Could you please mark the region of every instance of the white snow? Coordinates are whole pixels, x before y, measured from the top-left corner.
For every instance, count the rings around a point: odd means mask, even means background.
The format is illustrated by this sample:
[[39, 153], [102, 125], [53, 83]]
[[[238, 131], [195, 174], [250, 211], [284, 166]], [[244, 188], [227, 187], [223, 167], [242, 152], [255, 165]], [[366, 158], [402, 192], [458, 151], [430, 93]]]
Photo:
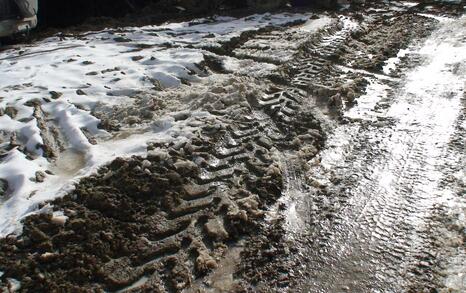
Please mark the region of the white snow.
[[383, 67], [383, 72], [388, 75], [394, 70], [395, 70], [397, 65], [401, 62], [401, 58], [405, 57], [410, 51], [409, 49], [401, 49], [397, 54], [397, 56], [395, 57], [390, 58], [386, 61], [384, 66]]
[[[148, 141], [158, 140], [165, 141], [175, 140], [182, 141], [191, 135], [194, 129], [188, 125], [190, 121], [203, 117], [208, 118], [208, 113], [193, 113], [189, 119], [177, 122], [170, 116], [138, 129], [132, 129], [127, 136], [115, 137], [98, 127], [100, 120], [92, 115], [92, 110], [103, 105], [110, 108], [114, 106], [131, 105], [133, 96], [140, 92], [163, 91], [179, 87], [184, 81], [199, 83], [205, 75], [197, 65], [204, 60], [204, 54], [212, 54], [204, 49], [218, 46], [243, 32], [270, 26], [280, 26], [300, 20], [306, 21], [310, 15], [283, 13], [254, 15], [245, 18], [215, 17], [180, 23], [169, 23], [158, 26], [130, 27], [91, 32], [78, 36], [58, 35], [33, 44], [0, 52], [0, 109], [14, 107], [18, 113], [13, 118], [7, 115], [0, 116], [0, 150], [8, 145], [11, 134], [16, 133], [17, 140], [33, 156], [28, 156], [17, 148], [10, 149], [0, 160], [0, 178], [8, 182], [7, 194], [0, 201], [0, 237], [8, 234], [21, 232], [20, 220], [37, 209], [38, 204], [61, 196], [72, 188], [79, 178], [90, 175], [101, 166], [119, 156], [144, 155]], [[55, 124], [64, 138], [62, 151], [56, 161], [50, 161], [43, 157], [43, 152], [40, 146], [44, 143], [32, 105], [26, 102], [34, 99], [40, 100], [42, 110], [46, 115], [45, 119]], [[275, 69], [274, 65], [266, 65], [249, 60], [240, 60], [224, 57], [224, 66], [231, 71], [258, 72]], [[48, 174], [42, 184], [34, 181], [37, 171], [52, 171], [54, 175]], [[52, 99], [50, 91], [63, 94], [57, 99]], [[88, 136], [94, 137], [98, 144], [90, 143]], [[67, 221], [58, 214], [57, 221]]]
[[300, 29], [307, 32], [316, 32], [321, 29], [331, 24], [333, 20], [333, 19], [327, 16], [324, 16], [317, 19], [311, 19], [301, 26]]

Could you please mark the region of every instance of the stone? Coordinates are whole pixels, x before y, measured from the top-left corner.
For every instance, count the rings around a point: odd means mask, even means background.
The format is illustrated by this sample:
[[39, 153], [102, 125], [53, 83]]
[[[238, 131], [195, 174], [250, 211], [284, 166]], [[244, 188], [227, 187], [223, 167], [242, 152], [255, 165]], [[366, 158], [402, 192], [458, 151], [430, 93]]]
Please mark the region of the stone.
[[143, 160], [142, 163], [142, 168], [147, 168], [151, 167], [152, 163], [148, 160]]
[[199, 255], [196, 259], [196, 267], [199, 272], [202, 273], [206, 272], [217, 267], [217, 263], [216, 262], [207, 252], [201, 251], [200, 250]]
[[222, 223], [216, 218], [212, 219], [210, 219], [205, 225], [204, 227], [206, 231], [207, 234], [212, 238], [216, 240], [223, 240], [228, 239], [229, 235], [225, 229]]
[[46, 174], [45, 173], [41, 171], [37, 171], [35, 175], [35, 181], [40, 183], [44, 182], [45, 178], [46, 178]]
[[63, 94], [63, 93], [55, 91], [50, 91], [49, 94], [50, 94], [52, 99], [56, 99], [55, 100], [60, 98]]
[[134, 56], [130, 58], [133, 60], [131, 61], [136, 61], [134, 62], [139, 61], [145, 58], [142, 56]]
[[18, 110], [16, 108], [9, 106], [5, 108], [4, 113], [9, 116], [11, 116], [9, 117], [13, 119], [17, 116]]
[[78, 95], [87, 95], [83, 90], [79, 89], [76, 91], [77, 96]]
[[5, 196], [9, 186], [7, 181], [5, 179], [1, 179], [0, 177], [0, 197], [1, 197]]
[[119, 42], [122, 43], [127, 42], [131, 42], [131, 39], [126, 38], [122, 37], [117, 37], [113, 39], [115, 42]]
[[60, 226], [64, 226], [65, 225], [68, 218], [67, 216], [61, 215], [53, 215], [51, 219], [51, 221], [52, 223]]
[[189, 161], [179, 161], [174, 164], [174, 165], [177, 171], [182, 175], [194, 175], [198, 174], [199, 170], [198, 166], [193, 162]]

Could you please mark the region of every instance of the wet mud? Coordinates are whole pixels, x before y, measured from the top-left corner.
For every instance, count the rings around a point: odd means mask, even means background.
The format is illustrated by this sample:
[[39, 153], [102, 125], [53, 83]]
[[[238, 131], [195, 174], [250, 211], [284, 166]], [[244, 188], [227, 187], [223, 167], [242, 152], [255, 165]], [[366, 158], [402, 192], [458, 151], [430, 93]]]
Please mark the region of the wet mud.
[[[160, 94], [160, 89], [134, 95], [134, 107], [117, 106], [95, 110], [95, 115], [101, 119], [103, 129], [116, 136], [123, 136], [134, 125], [146, 125], [162, 115], [172, 115], [173, 121], [182, 121], [192, 130], [187, 139], [148, 143], [146, 156], [116, 159], [92, 176], [81, 180], [72, 191], [64, 197], [42, 205], [39, 212], [24, 219], [23, 233], [0, 239], [0, 290], [26, 292], [334, 292], [330, 290], [371, 290], [387, 283], [362, 278], [360, 285], [343, 283], [341, 287], [325, 287], [328, 291], [317, 291], [318, 287], [328, 281], [322, 274], [333, 274], [324, 263], [339, 265], [337, 252], [328, 259], [317, 257], [332, 252], [332, 241], [340, 241], [338, 231], [347, 227], [339, 224], [353, 195], [347, 192], [359, 179], [332, 171], [325, 182], [319, 180], [320, 152], [326, 149], [329, 137], [344, 124], [361, 123], [360, 133], [378, 133], [375, 126], [345, 114], [357, 105], [379, 75], [392, 88], [401, 87], [400, 77], [422, 62], [422, 57], [409, 54], [397, 70], [386, 73], [383, 66], [401, 50], [423, 41], [440, 26], [436, 19], [413, 13], [413, 9], [390, 9], [381, 4], [374, 4], [375, 9], [348, 11], [338, 15], [328, 14], [329, 24], [312, 32], [301, 31], [302, 21], [279, 28], [269, 28], [247, 33], [216, 48], [202, 47], [208, 53], [199, 65], [200, 73], [222, 77], [201, 85], [185, 83], [191, 93], [174, 90]], [[437, 260], [428, 249], [422, 248], [415, 267], [407, 265], [403, 286], [393, 292], [434, 292], [439, 286], [434, 266]], [[224, 69], [223, 58], [236, 58], [276, 66], [272, 73], [255, 76]], [[59, 137], [46, 123], [40, 105], [35, 105], [35, 115], [41, 128], [48, 129], [44, 152], [52, 159], [60, 149]], [[353, 143], [367, 161], [374, 159], [362, 151], [378, 144], [370, 138]], [[290, 209], [304, 210], [304, 221], [298, 217], [290, 222]], [[391, 255], [395, 259], [404, 258], [403, 247], [397, 247]], [[349, 257], [346, 266], [335, 275], [357, 268]], [[451, 150], [461, 153], [462, 141], [451, 141]], [[397, 280], [398, 272], [386, 270], [390, 281]], [[377, 245], [376, 252], [382, 255], [390, 248]], [[449, 229], [457, 232], [460, 228], [453, 219]], [[0, 195], [9, 187], [0, 180]], [[380, 119], [380, 125], [391, 125], [392, 121]], [[388, 220], [392, 220], [389, 209], [383, 209]], [[427, 246], [440, 239], [425, 241]], [[65, 168], [70, 173], [79, 167]], [[375, 225], [368, 219], [367, 226]]]

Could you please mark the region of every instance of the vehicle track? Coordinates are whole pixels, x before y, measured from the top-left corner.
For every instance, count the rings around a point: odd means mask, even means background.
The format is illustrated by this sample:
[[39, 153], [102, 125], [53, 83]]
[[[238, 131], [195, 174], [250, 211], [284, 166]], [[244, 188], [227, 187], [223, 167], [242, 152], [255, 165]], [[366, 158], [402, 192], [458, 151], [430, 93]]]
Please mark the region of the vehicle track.
[[[434, 54], [435, 50], [418, 49], [427, 60], [419, 64], [421, 59], [415, 58], [410, 62], [417, 62], [419, 67], [406, 73], [406, 83], [401, 83], [373, 108], [373, 115], [360, 116], [362, 121], [358, 120], [336, 129], [321, 156], [321, 164], [310, 170], [311, 177], [326, 188], [313, 188], [307, 197], [300, 197], [294, 205], [301, 205], [299, 220], [308, 223], [302, 229], [304, 234], [314, 227], [315, 232], [303, 246], [304, 260], [311, 265], [304, 265], [308, 281], [301, 282], [292, 292], [431, 292], [443, 287], [443, 281], [435, 267], [440, 249], [436, 243], [436, 230], [444, 224], [437, 217], [448, 201], [453, 200], [456, 188], [452, 185], [442, 184], [443, 179], [451, 174], [446, 166], [454, 161], [457, 169], [464, 156], [456, 154], [455, 159], [451, 158], [450, 141], [455, 135], [455, 126], [458, 116], [463, 115], [460, 104], [464, 91], [464, 79], [458, 79], [453, 82], [448, 77], [452, 72], [444, 69], [449, 65], [442, 62], [441, 53]], [[465, 20], [457, 19], [442, 25], [424, 46], [447, 50], [442, 46], [450, 46], [452, 58], [462, 58], [460, 54], [455, 53], [461, 41], [458, 37], [462, 33], [450, 33]], [[423, 69], [438, 77], [435, 81], [423, 74]], [[323, 210], [329, 210], [330, 214], [324, 215]], [[445, 255], [439, 259], [452, 257]]]
[[[276, 64], [278, 68], [265, 80], [258, 78], [231, 79], [236, 87], [200, 94], [194, 91], [187, 109], [204, 115], [174, 114], [175, 121], [181, 121], [192, 130], [188, 139], [149, 143], [147, 157], [120, 158], [99, 170], [98, 174], [82, 180], [70, 194], [42, 207], [41, 213], [25, 218], [23, 235], [0, 239], [0, 278], [6, 287], [20, 280], [23, 292], [182, 292], [201, 282], [203, 290], [211, 289], [209, 278], [221, 269], [225, 257], [240, 246], [231, 283], [224, 284], [223, 292], [336, 292], [343, 289], [366, 293], [375, 288], [399, 292], [415, 283], [431, 287], [433, 275], [431, 265], [416, 261], [431, 258], [432, 241], [426, 233], [432, 226], [427, 215], [436, 213], [436, 209], [427, 193], [436, 192], [437, 167], [445, 157], [443, 145], [430, 149], [428, 141], [440, 131], [435, 124], [441, 113], [428, 111], [441, 107], [444, 100], [413, 99], [394, 88], [367, 117], [350, 118], [344, 115], [377, 77], [384, 75], [381, 65], [409, 43], [424, 37], [433, 30], [434, 20], [415, 15], [404, 16], [401, 12], [382, 12], [363, 19], [350, 13], [316, 32], [308, 33], [291, 28], [268, 28], [255, 32], [248, 32], [216, 49], [200, 47], [210, 52], [215, 63], [224, 56]], [[423, 115], [406, 119], [390, 112], [391, 108], [404, 101]], [[327, 129], [339, 122], [344, 122], [331, 137], [323, 154], [316, 157], [327, 139]], [[382, 80], [388, 88], [400, 83], [395, 79], [406, 72], [400, 70]], [[383, 43], [388, 49], [380, 56], [368, 57], [369, 52], [379, 50]], [[416, 55], [407, 55], [407, 63], [418, 63], [424, 60]], [[287, 44], [276, 44], [287, 32], [292, 32]], [[362, 47], [368, 49], [355, 57], [353, 50]], [[429, 113], [433, 125], [423, 116]], [[264, 47], [270, 41], [276, 46]], [[429, 279], [412, 277], [417, 274]], [[445, 132], [442, 141], [449, 139]]]

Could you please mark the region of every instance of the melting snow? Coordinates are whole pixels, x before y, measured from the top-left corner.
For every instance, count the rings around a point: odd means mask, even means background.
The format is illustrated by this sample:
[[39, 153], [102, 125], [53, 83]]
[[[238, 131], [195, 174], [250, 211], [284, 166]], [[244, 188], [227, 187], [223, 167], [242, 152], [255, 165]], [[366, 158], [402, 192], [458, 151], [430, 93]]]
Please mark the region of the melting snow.
[[[176, 122], [172, 117], [166, 117], [134, 135], [120, 139], [111, 138], [110, 134], [99, 128], [100, 120], [92, 115], [92, 110], [103, 104], [110, 107], [130, 103], [132, 95], [153, 89], [164, 90], [177, 87], [186, 82], [199, 82], [205, 74], [197, 65], [204, 60], [204, 54], [210, 54], [205, 47], [216, 47], [245, 31], [257, 30], [263, 27], [284, 25], [299, 20], [307, 20], [309, 15], [284, 13], [253, 15], [245, 18], [215, 17], [180, 23], [171, 23], [158, 26], [132, 27], [91, 32], [78, 36], [57, 35], [30, 46], [0, 52], [0, 126], [0, 150], [5, 149], [10, 145], [10, 137], [14, 132], [19, 143], [25, 146], [25, 151], [15, 147], [0, 155], [0, 178], [8, 181], [8, 189], [0, 202], [0, 237], [13, 232], [18, 233], [22, 230], [19, 222], [23, 217], [36, 210], [39, 203], [61, 196], [70, 189], [78, 179], [93, 173], [102, 165], [119, 156], [144, 155], [148, 140], [181, 140], [190, 136], [193, 130], [187, 124], [189, 120]], [[60, 155], [56, 161], [47, 160], [41, 147], [45, 143], [32, 100], [40, 101], [46, 122], [53, 122], [64, 137]], [[227, 58], [224, 63], [230, 70], [245, 69], [249, 66], [262, 70], [274, 69], [273, 64], [262, 68], [258, 63]], [[36, 173], [52, 171], [55, 175], [49, 174], [43, 183], [36, 182]], [[195, 113], [190, 117], [208, 116], [207, 113]], [[97, 138], [98, 144], [91, 143], [89, 137]]]

